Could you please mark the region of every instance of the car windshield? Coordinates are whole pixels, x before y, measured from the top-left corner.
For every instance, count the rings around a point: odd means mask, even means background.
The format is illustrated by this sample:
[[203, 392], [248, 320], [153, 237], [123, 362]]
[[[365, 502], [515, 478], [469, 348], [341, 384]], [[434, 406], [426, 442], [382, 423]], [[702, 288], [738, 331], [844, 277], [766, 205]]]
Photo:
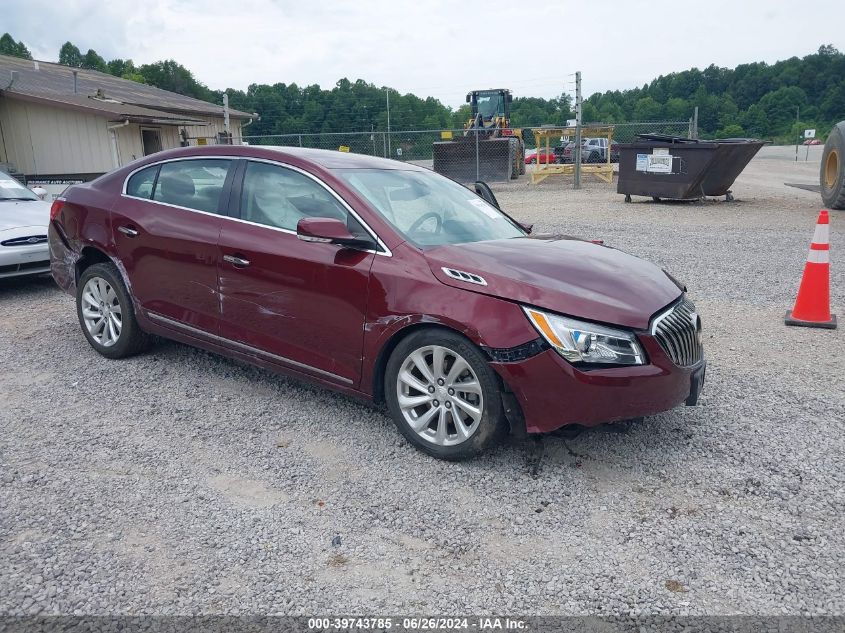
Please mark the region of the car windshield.
[[424, 247], [512, 238], [525, 235], [525, 231], [503, 213], [464, 187], [433, 172], [419, 171], [365, 169], [340, 169], [335, 172], [409, 241], [420, 247]]
[[0, 172], [0, 200], [31, 200], [35, 201], [39, 200], [38, 196], [7, 174]]

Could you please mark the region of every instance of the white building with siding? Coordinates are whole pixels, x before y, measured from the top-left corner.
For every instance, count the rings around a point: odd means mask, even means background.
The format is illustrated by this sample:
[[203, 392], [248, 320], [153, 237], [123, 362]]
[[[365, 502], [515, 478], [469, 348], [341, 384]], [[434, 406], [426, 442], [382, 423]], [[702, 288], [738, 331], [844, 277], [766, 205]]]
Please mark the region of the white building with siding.
[[[212, 144], [220, 141], [225, 132], [224, 107], [95, 71], [72, 68], [53, 63], [34, 61], [0, 55], [0, 169], [11, 172], [31, 185], [40, 184], [56, 195], [68, 184], [88, 180], [151, 153], [185, 144]], [[257, 115], [229, 110], [229, 132], [234, 137], [242, 136], [242, 126]]]

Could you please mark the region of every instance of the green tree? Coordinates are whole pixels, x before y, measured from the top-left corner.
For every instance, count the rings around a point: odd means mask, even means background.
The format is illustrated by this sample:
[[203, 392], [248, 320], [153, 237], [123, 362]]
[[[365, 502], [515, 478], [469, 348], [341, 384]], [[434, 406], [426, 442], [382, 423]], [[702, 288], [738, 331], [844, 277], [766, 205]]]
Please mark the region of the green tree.
[[807, 102], [807, 97], [803, 90], [796, 86], [790, 86], [780, 88], [765, 95], [759, 100], [759, 105], [766, 114], [770, 125], [769, 134], [781, 134], [787, 131], [795, 120], [801, 108], [806, 108]]
[[719, 130], [716, 134], [716, 138], [741, 138], [745, 136], [745, 132], [741, 125], [735, 124], [730, 124]]
[[655, 99], [650, 96], [646, 96], [636, 101], [634, 108], [634, 118], [639, 121], [655, 121], [660, 119], [661, 115], [661, 106]]
[[223, 94], [209, 90], [204, 84], [197, 81], [189, 70], [174, 60], [167, 60], [143, 65], [137, 68], [136, 72], [144, 77], [148, 84], [170, 91], [212, 102], [220, 103]]
[[115, 76], [120, 77], [124, 75], [124, 74], [135, 73], [136, 71], [133, 61], [130, 59], [118, 59], [110, 60], [107, 64], [107, 72]]
[[664, 117], [668, 120], [678, 121], [688, 119], [692, 114], [692, 108], [690, 104], [686, 99], [679, 97], [673, 97], [668, 99], [664, 105]]
[[0, 39], [0, 54], [12, 56], [32, 60], [32, 55], [28, 49], [22, 41], [15, 41], [9, 33], [4, 33]]
[[742, 115], [742, 125], [749, 134], [758, 137], [764, 137], [769, 134], [770, 124], [768, 118], [764, 109], [755, 103]]
[[68, 41], [63, 44], [60, 50], [59, 57], [59, 63], [64, 65], [78, 68], [82, 66], [83, 57], [78, 47], [77, 47]]
[[89, 49], [82, 59], [81, 63], [81, 67], [87, 69], [94, 70], [106, 73], [109, 70], [105, 60], [92, 49]]

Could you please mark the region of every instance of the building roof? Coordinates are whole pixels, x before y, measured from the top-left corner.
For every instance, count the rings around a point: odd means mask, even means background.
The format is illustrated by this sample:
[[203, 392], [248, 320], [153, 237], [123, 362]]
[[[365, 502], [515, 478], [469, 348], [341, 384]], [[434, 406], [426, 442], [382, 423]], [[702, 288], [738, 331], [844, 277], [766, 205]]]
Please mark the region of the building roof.
[[[58, 107], [63, 107], [95, 111], [116, 120], [157, 121], [175, 124], [190, 124], [205, 123], [198, 117], [207, 116], [223, 117], [222, 106], [93, 70], [77, 69], [55, 63], [29, 60], [8, 56], [0, 55], [0, 90], [7, 97], [54, 104]], [[250, 118], [255, 115], [229, 108], [230, 116], [234, 118]], [[10, 88], [6, 89], [11, 81], [11, 71], [17, 71], [17, 76]], [[73, 70], [77, 70], [77, 91], [75, 94]]]

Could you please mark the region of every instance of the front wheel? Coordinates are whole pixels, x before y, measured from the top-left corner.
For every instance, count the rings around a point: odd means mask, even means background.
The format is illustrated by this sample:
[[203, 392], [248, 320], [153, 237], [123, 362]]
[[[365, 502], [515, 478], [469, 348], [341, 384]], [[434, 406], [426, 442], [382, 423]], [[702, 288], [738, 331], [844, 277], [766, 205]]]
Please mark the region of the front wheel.
[[388, 408], [400, 432], [417, 448], [435, 457], [450, 460], [464, 459], [477, 455], [495, 443], [505, 430], [498, 379], [480, 350], [464, 337], [452, 332], [435, 329], [417, 331], [401, 341], [391, 355], [385, 373], [385, 392]]

